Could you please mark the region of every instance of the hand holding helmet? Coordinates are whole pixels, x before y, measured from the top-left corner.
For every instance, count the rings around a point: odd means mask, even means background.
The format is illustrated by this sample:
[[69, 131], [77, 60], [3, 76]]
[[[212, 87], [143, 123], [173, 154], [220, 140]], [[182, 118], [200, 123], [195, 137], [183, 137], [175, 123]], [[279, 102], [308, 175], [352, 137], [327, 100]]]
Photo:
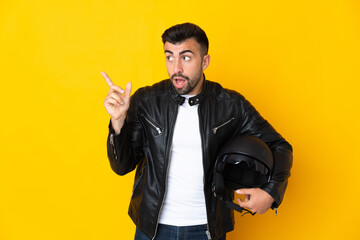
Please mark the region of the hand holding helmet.
[[[270, 181], [274, 162], [272, 152], [268, 146], [260, 139], [254, 136], [240, 135], [241, 136], [236, 136], [229, 140], [220, 150], [215, 165], [214, 174], [213, 189], [214, 195], [224, 201], [228, 207], [240, 212], [246, 210], [252, 214], [259, 213], [265, 213], [271, 206], [274, 200], [269, 194], [260, 188], [260, 187]], [[237, 193], [245, 195], [244, 201], [239, 198], [237, 200], [239, 205], [234, 204], [226, 193], [232, 190], [236, 190]]]
[[249, 189], [243, 188], [245, 189], [240, 189], [235, 192], [241, 195], [245, 195], [245, 199], [241, 201], [241, 198], [237, 198], [240, 207], [248, 209], [254, 213], [258, 213], [263, 214], [271, 207], [274, 201], [274, 199], [265, 191], [259, 188], [247, 188]]

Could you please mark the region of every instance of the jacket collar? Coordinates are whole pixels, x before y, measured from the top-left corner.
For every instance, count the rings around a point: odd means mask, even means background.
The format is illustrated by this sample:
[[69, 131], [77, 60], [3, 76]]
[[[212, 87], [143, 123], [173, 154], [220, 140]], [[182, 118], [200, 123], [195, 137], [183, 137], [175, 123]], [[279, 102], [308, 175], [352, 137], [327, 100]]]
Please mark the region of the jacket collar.
[[[205, 97], [207, 90], [207, 84], [208, 86], [205, 76], [205, 74], [203, 74], [203, 84], [201, 92], [197, 95], [190, 98], [189, 99], [189, 105], [192, 106], [200, 103]], [[185, 97], [182, 96], [177, 93], [170, 79], [169, 80], [169, 93], [172, 98], [177, 104], [182, 105], [184, 102], [185, 101]]]

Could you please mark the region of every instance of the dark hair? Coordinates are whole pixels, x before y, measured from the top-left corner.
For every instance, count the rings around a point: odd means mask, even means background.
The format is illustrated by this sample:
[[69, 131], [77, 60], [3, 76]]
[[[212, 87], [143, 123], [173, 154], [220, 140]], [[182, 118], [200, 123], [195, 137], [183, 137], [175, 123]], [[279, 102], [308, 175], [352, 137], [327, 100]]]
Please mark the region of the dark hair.
[[164, 45], [167, 41], [173, 44], [177, 44], [182, 42], [188, 39], [193, 38], [200, 44], [202, 54], [205, 55], [208, 53], [209, 44], [208, 39], [204, 31], [198, 26], [194, 24], [190, 23], [182, 23], [184, 24], [179, 24], [171, 27], [166, 30], [165, 31], [162, 35], [162, 41]]

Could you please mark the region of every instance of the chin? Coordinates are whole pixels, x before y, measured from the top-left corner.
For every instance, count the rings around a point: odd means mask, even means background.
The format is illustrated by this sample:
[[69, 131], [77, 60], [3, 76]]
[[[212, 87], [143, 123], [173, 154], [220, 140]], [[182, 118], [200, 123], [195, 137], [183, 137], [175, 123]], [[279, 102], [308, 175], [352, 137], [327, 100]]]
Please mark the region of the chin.
[[186, 90], [188, 89], [183, 89], [175, 88], [176, 92], [180, 95], [185, 95], [189, 93], [191, 91]]
[[174, 88], [178, 94], [183, 95], [190, 93], [192, 89], [189, 89], [189, 87], [187, 85], [182, 88], [177, 88], [173, 83]]

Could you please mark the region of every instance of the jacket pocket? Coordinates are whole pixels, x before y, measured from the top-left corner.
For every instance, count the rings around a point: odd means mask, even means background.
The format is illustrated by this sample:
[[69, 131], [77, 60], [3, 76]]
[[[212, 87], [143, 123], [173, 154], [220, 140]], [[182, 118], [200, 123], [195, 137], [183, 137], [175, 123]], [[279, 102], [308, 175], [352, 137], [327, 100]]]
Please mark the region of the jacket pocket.
[[154, 123], [155, 122], [151, 120], [143, 114], [141, 112], [140, 116], [144, 119], [148, 126], [149, 125], [157, 134], [158, 135], [162, 135], [162, 130], [160, 126], [158, 124]]
[[214, 135], [216, 134], [218, 130], [224, 127], [229, 124], [236, 119], [233, 117], [231, 118], [230, 119], [226, 121], [221, 124], [220, 124], [212, 129]]

